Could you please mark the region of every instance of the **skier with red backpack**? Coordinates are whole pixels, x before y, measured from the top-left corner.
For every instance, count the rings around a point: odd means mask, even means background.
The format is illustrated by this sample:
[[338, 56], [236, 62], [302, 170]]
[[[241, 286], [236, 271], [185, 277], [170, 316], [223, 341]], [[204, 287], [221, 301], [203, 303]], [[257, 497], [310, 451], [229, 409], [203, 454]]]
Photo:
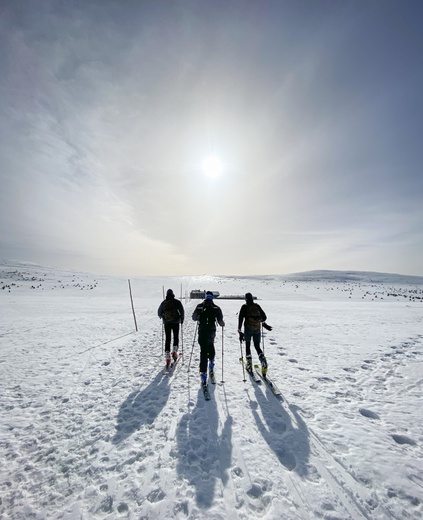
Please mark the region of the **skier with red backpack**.
[[180, 325], [182, 325], [184, 321], [184, 309], [180, 300], [176, 299], [172, 289], [168, 289], [167, 291], [165, 300], [161, 303], [158, 309], [158, 316], [163, 320], [165, 335], [165, 349], [166, 365], [169, 366], [171, 362], [171, 353], [170, 351], [172, 335], [173, 333], [173, 350], [172, 355], [174, 363], [178, 359], [179, 335]]
[[[252, 364], [251, 347], [251, 341], [252, 339], [262, 367], [262, 373], [264, 377], [267, 372], [267, 361], [260, 346], [261, 336], [261, 325], [268, 330], [273, 330], [270, 326], [265, 323], [267, 318], [265, 313], [259, 304], [255, 303], [251, 293], [246, 293], [245, 296], [246, 303], [241, 306], [238, 318], [238, 331], [241, 343], [245, 338], [246, 348], [246, 370], [252, 372], [253, 368]], [[242, 332], [242, 326], [244, 322], [244, 332]]]
[[221, 308], [213, 303], [214, 294], [210, 291], [207, 291], [203, 302], [197, 305], [192, 315], [192, 319], [198, 322], [198, 342], [200, 346], [200, 372], [201, 382], [203, 386], [207, 386], [207, 362], [209, 365], [209, 373], [211, 381], [214, 382], [214, 368], [215, 352], [214, 341], [216, 334], [216, 322], [223, 328], [225, 325]]

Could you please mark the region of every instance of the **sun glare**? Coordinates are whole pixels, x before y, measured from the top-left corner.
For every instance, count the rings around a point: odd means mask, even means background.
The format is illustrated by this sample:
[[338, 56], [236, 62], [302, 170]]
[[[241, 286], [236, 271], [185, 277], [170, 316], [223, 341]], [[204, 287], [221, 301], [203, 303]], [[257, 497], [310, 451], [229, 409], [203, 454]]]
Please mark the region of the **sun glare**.
[[203, 170], [206, 175], [212, 178], [214, 178], [218, 176], [222, 173], [222, 165], [220, 161], [215, 156], [211, 156], [207, 158], [206, 158], [203, 163]]

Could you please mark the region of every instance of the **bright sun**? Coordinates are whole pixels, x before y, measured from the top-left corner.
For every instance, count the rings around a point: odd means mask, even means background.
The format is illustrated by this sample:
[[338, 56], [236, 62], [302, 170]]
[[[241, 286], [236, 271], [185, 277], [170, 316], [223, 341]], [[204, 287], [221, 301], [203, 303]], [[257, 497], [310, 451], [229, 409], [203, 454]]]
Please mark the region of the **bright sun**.
[[204, 160], [203, 165], [203, 170], [206, 175], [212, 178], [214, 178], [220, 175], [222, 171], [222, 165], [218, 158], [214, 156], [210, 156]]

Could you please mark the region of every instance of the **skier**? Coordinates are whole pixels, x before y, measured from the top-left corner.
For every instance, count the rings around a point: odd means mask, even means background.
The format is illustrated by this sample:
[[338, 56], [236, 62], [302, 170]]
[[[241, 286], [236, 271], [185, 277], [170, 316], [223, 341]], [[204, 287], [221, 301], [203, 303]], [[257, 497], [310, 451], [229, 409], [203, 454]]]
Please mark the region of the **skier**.
[[[265, 323], [267, 317], [261, 306], [253, 302], [253, 297], [251, 293], [246, 293], [245, 296], [246, 303], [242, 305], [239, 313], [238, 322], [238, 331], [241, 342], [245, 339], [246, 347], [246, 370], [250, 372], [252, 371], [251, 338], [253, 340], [254, 346], [261, 363], [263, 376], [266, 376], [268, 364], [260, 345], [261, 337], [261, 323], [268, 331], [273, 329]], [[244, 321], [244, 332], [242, 332], [242, 327]]]
[[172, 289], [167, 289], [166, 298], [160, 305], [158, 309], [158, 315], [163, 321], [165, 333], [165, 348], [166, 366], [169, 367], [171, 362], [171, 356], [170, 349], [172, 332], [173, 334], [173, 351], [172, 353], [173, 361], [176, 361], [178, 357], [177, 353], [179, 345], [179, 335], [180, 325], [182, 325], [184, 321], [184, 309], [180, 300], [176, 299]]
[[207, 362], [209, 359], [209, 368], [210, 378], [213, 382], [214, 376], [214, 364], [215, 354], [214, 341], [216, 333], [216, 321], [221, 327], [225, 327], [222, 311], [220, 307], [214, 304], [213, 300], [214, 296], [211, 291], [207, 291], [205, 299], [202, 303], [198, 304], [193, 312], [192, 319], [199, 322], [198, 331], [198, 342], [200, 346], [200, 374], [202, 386], [206, 386], [207, 382]]

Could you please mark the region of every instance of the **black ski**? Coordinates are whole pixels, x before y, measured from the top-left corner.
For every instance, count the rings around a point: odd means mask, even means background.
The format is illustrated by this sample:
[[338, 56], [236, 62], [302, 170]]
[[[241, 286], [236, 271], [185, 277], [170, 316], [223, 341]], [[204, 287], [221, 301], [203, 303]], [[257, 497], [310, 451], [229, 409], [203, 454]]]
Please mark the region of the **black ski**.
[[261, 371], [259, 366], [258, 365], [254, 365], [254, 369], [256, 374], [267, 384], [275, 396], [280, 396], [282, 395], [280, 390], [279, 389], [273, 381], [267, 374], [264, 376]]
[[202, 382], [202, 388], [204, 397], [206, 401], [210, 400], [211, 398], [211, 397], [207, 384], [203, 384]]

